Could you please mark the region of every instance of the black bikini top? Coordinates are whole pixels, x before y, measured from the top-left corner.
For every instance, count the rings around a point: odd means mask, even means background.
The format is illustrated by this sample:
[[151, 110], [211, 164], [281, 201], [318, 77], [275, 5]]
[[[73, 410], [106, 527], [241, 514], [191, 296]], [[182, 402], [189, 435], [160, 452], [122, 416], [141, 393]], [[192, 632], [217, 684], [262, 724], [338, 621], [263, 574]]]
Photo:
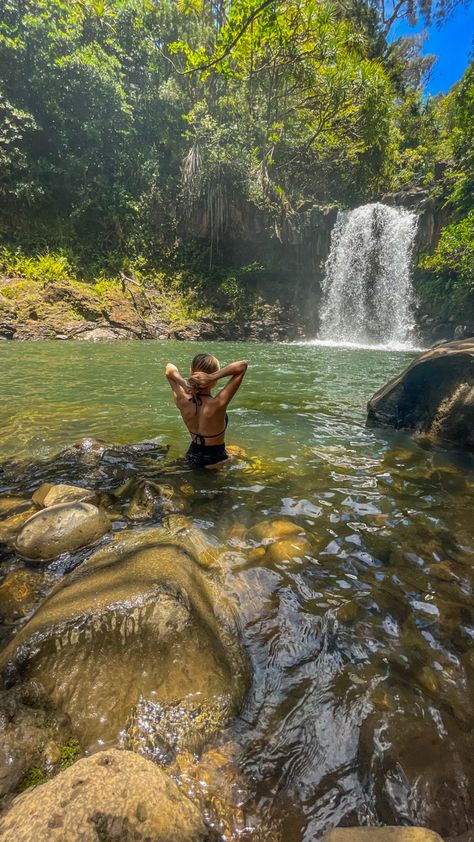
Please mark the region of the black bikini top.
[[[225, 434], [228, 424], [228, 415], [226, 412], [225, 419], [225, 425], [224, 430], [216, 434], [206, 436], [189, 431], [194, 443], [195, 443], [205, 447], [206, 439], [219, 437]], [[210, 395], [203, 395], [199, 390], [188, 399], [195, 404], [195, 414], [197, 414], [198, 406], [202, 406], [202, 397], [213, 397]]]

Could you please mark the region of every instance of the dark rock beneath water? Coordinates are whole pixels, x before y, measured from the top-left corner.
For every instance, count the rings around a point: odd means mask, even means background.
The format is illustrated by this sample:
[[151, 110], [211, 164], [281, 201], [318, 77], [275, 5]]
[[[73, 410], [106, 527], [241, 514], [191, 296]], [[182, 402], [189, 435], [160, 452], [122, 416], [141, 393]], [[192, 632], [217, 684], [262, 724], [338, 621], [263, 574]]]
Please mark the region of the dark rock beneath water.
[[114, 444], [91, 438], [85, 438], [80, 441], [62, 450], [52, 457], [32, 463], [30, 460], [18, 463], [5, 461], [2, 466], [2, 479], [10, 488], [17, 489], [28, 487], [33, 490], [43, 483], [79, 483], [97, 489], [111, 489], [122, 484], [135, 476], [161, 478], [161, 463], [168, 451], [168, 447], [155, 442], [144, 442], [126, 445]]
[[0, 840], [21, 840], [25, 842], [62, 842], [76, 840], [82, 842], [96, 842], [101, 839], [116, 842], [208, 842], [217, 838], [205, 825], [197, 808], [171, 778], [149, 760], [127, 751], [109, 750], [81, 760], [52, 780], [18, 797], [0, 823]]
[[467, 339], [456, 342], [446, 343], [423, 353], [401, 374], [379, 390], [369, 401], [367, 421], [369, 426], [390, 426], [400, 429], [406, 429], [433, 443], [474, 450], [474, 339]]
[[471, 783], [474, 769], [472, 734], [463, 732], [452, 716], [445, 709], [442, 716], [443, 732], [431, 717], [421, 718], [400, 709], [393, 713], [370, 715], [361, 727], [358, 762], [359, 774], [363, 779], [378, 819], [383, 825], [402, 824], [427, 826], [444, 837], [460, 835], [470, 828], [474, 807]]

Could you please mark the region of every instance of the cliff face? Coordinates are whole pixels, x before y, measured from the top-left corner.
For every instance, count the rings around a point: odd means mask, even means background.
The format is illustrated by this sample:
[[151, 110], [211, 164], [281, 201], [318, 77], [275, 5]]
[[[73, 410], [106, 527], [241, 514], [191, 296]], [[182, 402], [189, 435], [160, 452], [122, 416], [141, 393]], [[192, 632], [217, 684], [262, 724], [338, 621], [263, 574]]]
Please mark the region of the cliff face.
[[[282, 210], [276, 217], [250, 203], [237, 201], [228, 207], [224, 227], [213, 245], [213, 258], [243, 278], [248, 269], [252, 274], [251, 282], [253, 291], [270, 305], [292, 313], [301, 336], [313, 337], [318, 327], [318, 315], [324, 266], [330, 251], [331, 232], [337, 218], [338, 208], [305, 205], [292, 212]], [[207, 210], [195, 208], [183, 233], [188, 238], [194, 239], [197, 244], [206, 245], [211, 241], [210, 219]]]

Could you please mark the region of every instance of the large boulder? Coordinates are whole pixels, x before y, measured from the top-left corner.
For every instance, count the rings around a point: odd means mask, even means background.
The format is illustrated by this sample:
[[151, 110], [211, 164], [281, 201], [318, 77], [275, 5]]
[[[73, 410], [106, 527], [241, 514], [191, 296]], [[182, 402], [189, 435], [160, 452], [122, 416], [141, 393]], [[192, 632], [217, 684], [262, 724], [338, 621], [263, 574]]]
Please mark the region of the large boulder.
[[37, 681], [53, 706], [71, 719], [75, 735], [84, 748], [92, 750], [103, 744], [121, 744], [166, 762], [186, 748], [196, 751], [237, 712], [246, 692], [248, 679], [247, 661], [239, 641], [233, 606], [228, 604], [220, 588], [211, 580], [199, 563], [207, 548], [197, 545], [196, 555], [192, 555], [192, 529], [184, 527], [182, 539], [177, 535], [166, 529], [138, 530], [118, 536], [109, 546], [97, 552], [64, 578], [1, 654], [0, 667], [6, 684], [15, 686], [23, 681]]
[[197, 808], [170, 777], [149, 760], [127, 751], [107, 750], [81, 760], [48, 782], [16, 798], [9, 810], [0, 822], [0, 841], [20, 840], [24, 842], [91, 842], [102, 840], [113, 842], [208, 842], [217, 838], [205, 825]]
[[19, 555], [28, 559], [37, 560], [51, 560], [66, 552], [73, 552], [78, 549], [92, 544], [102, 537], [110, 528], [110, 523], [106, 514], [99, 508], [89, 503], [83, 502], [76, 502], [53, 505], [37, 513], [27, 520], [16, 538], [15, 547]]
[[435, 443], [474, 450], [474, 338], [445, 343], [419, 355], [408, 368], [378, 391], [369, 401], [367, 421], [369, 426], [381, 425], [410, 430], [419, 436]]

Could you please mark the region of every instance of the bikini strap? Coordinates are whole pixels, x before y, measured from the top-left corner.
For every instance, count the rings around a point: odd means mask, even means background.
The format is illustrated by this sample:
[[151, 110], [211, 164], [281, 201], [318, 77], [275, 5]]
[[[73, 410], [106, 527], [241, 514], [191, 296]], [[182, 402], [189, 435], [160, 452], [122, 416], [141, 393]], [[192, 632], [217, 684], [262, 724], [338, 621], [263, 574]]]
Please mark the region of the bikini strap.
[[195, 406], [195, 414], [197, 414], [198, 406], [202, 406], [202, 396], [200, 391], [199, 390], [192, 394], [192, 395], [188, 400], [189, 402], [193, 402]]
[[[225, 429], [217, 434], [203, 436], [205, 435], [193, 432], [189, 430], [191, 436], [192, 436], [194, 443], [199, 444], [202, 446], [205, 446], [205, 440], [211, 438], [215, 438], [224, 435], [227, 429], [229, 421], [228, 413], [226, 411], [225, 420]], [[210, 395], [202, 395], [200, 391], [198, 391], [194, 394], [188, 400], [193, 402], [196, 408], [195, 413], [197, 415], [197, 407], [202, 405], [202, 397], [213, 397]]]

